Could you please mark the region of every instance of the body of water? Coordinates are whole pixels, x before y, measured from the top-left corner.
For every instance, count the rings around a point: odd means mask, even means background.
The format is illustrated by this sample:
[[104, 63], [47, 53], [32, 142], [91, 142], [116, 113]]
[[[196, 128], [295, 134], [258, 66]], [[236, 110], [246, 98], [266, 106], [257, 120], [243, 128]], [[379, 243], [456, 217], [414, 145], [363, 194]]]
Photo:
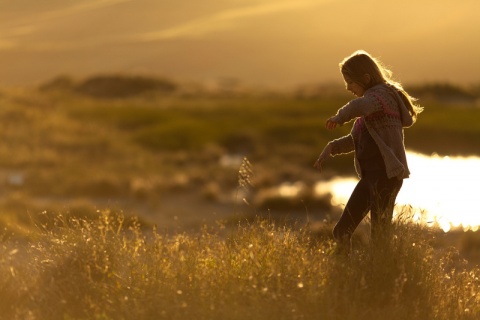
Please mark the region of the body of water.
[[[407, 158], [411, 174], [410, 178], [405, 180], [402, 188], [397, 198], [396, 215], [410, 205], [414, 213], [414, 219], [429, 225], [437, 225], [447, 232], [453, 228], [461, 228], [476, 231], [480, 229], [480, 194], [479, 190], [480, 178], [480, 157], [454, 157], [433, 155], [429, 156], [411, 152], [407, 152]], [[344, 206], [359, 179], [353, 178], [339, 178], [324, 182], [319, 182], [316, 186], [316, 190], [319, 194], [328, 192], [332, 194], [332, 205]]]

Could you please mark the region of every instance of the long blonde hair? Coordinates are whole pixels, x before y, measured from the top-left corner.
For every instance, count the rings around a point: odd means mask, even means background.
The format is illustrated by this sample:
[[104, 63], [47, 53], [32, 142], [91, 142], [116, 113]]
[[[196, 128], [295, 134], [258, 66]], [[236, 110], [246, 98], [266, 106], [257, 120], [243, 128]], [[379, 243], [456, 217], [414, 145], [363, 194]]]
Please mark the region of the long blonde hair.
[[[347, 57], [339, 64], [342, 74], [361, 86], [366, 90], [378, 84], [384, 83], [396, 89], [411, 115], [415, 121], [418, 114], [423, 111], [423, 108], [415, 104], [416, 99], [411, 96], [406, 92], [401, 84], [392, 79], [392, 72], [387, 68], [378, 60], [363, 50], [359, 50]], [[368, 74], [370, 77], [367, 83], [365, 75]]]

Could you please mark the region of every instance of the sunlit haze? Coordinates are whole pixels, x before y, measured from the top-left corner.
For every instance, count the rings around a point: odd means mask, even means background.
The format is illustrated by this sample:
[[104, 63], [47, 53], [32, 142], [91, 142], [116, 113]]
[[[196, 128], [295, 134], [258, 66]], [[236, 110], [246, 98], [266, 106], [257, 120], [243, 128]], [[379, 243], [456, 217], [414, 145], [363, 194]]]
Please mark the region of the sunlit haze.
[[184, 81], [214, 81], [220, 78], [233, 78], [248, 84], [272, 86], [287, 86], [316, 82], [340, 81], [337, 62], [357, 49], [365, 49], [391, 66], [398, 79], [404, 82], [445, 81], [463, 84], [479, 82], [480, 58], [480, 35], [479, 2], [472, 0], [459, 1], [407, 0], [399, 2], [374, 0], [369, 1], [293, 0], [181, 0], [80, 0], [74, 1], [0, 0], [0, 85], [38, 84], [60, 74], [78, 77], [107, 72], [122, 72], [158, 75]]

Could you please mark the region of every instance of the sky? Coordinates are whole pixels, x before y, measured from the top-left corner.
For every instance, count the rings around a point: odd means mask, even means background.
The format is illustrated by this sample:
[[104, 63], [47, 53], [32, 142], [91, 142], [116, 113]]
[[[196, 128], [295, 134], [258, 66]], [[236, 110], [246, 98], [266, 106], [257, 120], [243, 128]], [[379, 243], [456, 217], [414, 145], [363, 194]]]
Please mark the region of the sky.
[[405, 0], [401, 1], [377, 0], [100, 0], [0, 0], [0, 85], [37, 85], [60, 75], [67, 75], [78, 78], [107, 73], [123, 73], [159, 76], [181, 81], [207, 82], [222, 79], [236, 79], [242, 83], [262, 86], [287, 87], [305, 84], [342, 81], [337, 65], [341, 60], [356, 50], [363, 49], [379, 59], [394, 72], [394, 77], [404, 83], [445, 82], [460, 84], [480, 84], [480, 2], [476, 0]]

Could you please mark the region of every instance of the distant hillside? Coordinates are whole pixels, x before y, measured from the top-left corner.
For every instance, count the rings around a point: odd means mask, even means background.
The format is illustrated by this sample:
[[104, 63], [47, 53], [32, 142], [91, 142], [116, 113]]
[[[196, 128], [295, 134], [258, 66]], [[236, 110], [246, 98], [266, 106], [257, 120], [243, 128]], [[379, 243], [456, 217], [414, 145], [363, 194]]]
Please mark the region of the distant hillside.
[[457, 103], [476, 103], [480, 98], [480, 86], [465, 88], [451, 84], [447, 83], [429, 83], [427, 84], [419, 85], [407, 87], [408, 92], [413, 96], [421, 99], [436, 100], [444, 102]]
[[[203, 83], [179, 83], [171, 79], [148, 76], [125, 74], [98, 74], [79, 81], [74, 80], [69, 76], [64, 75], [56, 77], [40, 85], [39, 90], [44, 91], [70, 91], [96, 98], [126, 98], [141, 95], [145, 93], [152, 92], [167, 94], [176, 93], [187, 94], [193, 96], [207, 94], [221, 95], [228, 94], [255, 95], [260, 92], [267, 93], [274, 93], [273, 89], [249, 87], [234, 79], [219, 79], [215, 82], [207, 84]], [[406, 90], [414, 97], [426, 101], [436, 101], [446, 103], [477, 104], [480, 99], [480, 85], [465, 87], [449, 83], [427, 83], [407, 86]], [[327, 83], [319, 84], [311, 83], [298, 86], [290, 90], [275, 91], [276, 94], [291, 94], [298, 99], [318, 99], [324, 97], [351, 97], [341, 84], [335, 83]]]
[[169, 80], [143, 76], [121, 75], [98, 75], [86, 79], [77, 83], [68, 76], [60, 76], [38, 87], [42, 91], [63, 90], [74, 91], [86, 95], [98, 98], [125, 98], [134, 96], [153, 91], [157, 92], [168, 93], [174, 92], [178, 87], [174, 82]]

